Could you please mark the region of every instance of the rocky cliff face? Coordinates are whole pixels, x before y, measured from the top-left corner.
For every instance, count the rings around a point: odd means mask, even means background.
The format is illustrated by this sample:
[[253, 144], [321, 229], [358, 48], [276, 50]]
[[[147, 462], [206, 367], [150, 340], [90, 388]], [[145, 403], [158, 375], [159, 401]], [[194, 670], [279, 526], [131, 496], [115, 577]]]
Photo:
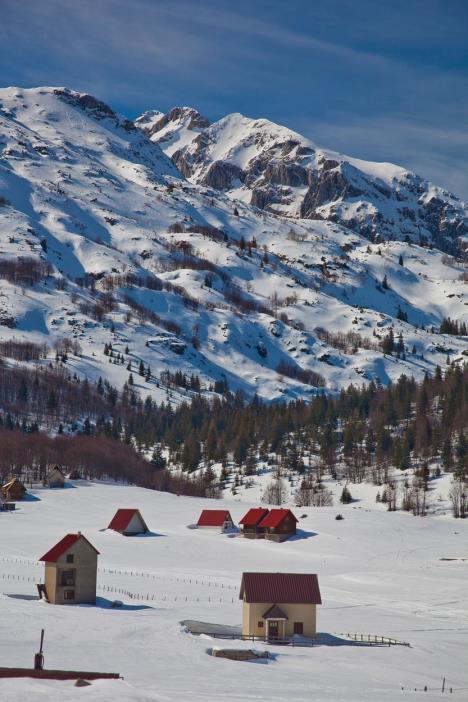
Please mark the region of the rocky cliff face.
[[444, 251], [455, 252], [462, 244], [461, 239], [468, 236], [467, 208], [459, 199], [445, 190], [433, 185], [411, 172], [392, 164], [366, 162], [321, 149], [301, 135], [266, 120], [253, 120], [238, 114], [230, 115], [213, 124], [192, 108], [174, 108], [167, 115], [161, 116], [146, 130], [151, 139], [160, 143], [182, 174], [193, 182], [224, 191], [229, 195], [261, 209], [290, 217], [313, 220], [326, 220], [339, 223], [373, 241], [390, 240], [407, 240], [433, 244]]

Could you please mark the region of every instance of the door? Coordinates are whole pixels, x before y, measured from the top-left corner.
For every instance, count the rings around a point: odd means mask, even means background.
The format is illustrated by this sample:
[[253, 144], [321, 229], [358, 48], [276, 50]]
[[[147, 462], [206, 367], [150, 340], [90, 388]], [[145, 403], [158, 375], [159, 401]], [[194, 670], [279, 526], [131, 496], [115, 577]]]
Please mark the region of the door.
[[278, 639], [279, 635], [279, 622], [275, 620], [268, 620], [268, 638], [274, 639]]
[[299, 635], [303, 635], [303, 622], [294, 622], [294, 626], [293, 633]]

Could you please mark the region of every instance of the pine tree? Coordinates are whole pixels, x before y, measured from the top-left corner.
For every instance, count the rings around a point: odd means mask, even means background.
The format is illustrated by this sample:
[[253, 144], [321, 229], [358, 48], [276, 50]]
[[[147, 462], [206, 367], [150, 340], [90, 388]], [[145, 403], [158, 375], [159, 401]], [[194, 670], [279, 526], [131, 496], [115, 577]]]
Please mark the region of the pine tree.
[[395, 347], [393, 330], [390, 328], [389, 332], [384, 338], [382, 342], [382, 350], [384, 354], [389, 355], [393, 353]]
[[351, 494], [346, 485], [343, 488], [340, 498], [340, 502], [344, 504], [348, 504], [352, 502], [353, 499]]
[[28, 401], [29, 396], [29, 392], [28, 387], [24, 378], [21, 381], [20, 386], [18, 392], [18, 398], [19, 402], [24, 403]]
[[399, 320], [406, 322], [408, 321], [408, 317], [406, 312], [402, 310], [400, 306], [399, 306], [397, 311], [396, 318]]
[[445, 439], [442, 449], [442, 455], [441, 453], [442, 463], [445, 471], [449, 472], [452, 470], [453, 466], [452, 437], [448, 435]]
[[157, 471], [158, 470], [164, 469], [166, 465], [166, 461], [162, 453], [160, 445], [157, 445], [154, 450], [152, 456], [151, 463]]
[[193, 431], [187, 437], [184, 443], [181, 455], [181, 460], [182, 470], [188, 472], [193, 472], [198, 466], [201, 459], [201, 454], [199, 442], [197, 440]]

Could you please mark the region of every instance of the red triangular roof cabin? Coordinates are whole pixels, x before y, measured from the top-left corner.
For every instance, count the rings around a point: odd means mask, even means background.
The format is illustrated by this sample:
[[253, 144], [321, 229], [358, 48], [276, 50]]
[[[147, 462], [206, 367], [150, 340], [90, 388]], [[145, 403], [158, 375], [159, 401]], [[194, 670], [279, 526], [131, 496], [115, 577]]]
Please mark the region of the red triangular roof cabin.
[[132, 535], [149, 532], [149, 530], [139, 510], [135, 508], [119, 508], [107, 528], [115, 531], [124, 535]]
[[197, 526], [203, 528], [218, 528], [222, 530], [228, 529], [233, 527], [233, 521], [229, 511], [227, 510], [216, 510], [206, 509], [202, 511], [197, 523]]

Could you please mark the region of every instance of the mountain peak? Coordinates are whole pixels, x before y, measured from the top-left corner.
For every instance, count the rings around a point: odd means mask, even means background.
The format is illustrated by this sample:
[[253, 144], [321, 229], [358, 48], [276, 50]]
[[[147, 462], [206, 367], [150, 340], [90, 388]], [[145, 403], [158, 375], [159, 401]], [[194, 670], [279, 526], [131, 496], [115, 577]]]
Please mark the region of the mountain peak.
[[209, 120], [193, 107], [187, 106], [175, 106], [166, 113], [160, 111], [155, 109], [146, 111], [135, 120], [135, 124], [139, 127], [145, 130], [150, 137], [159, 132], [169, 125], [177, 125], [179, 128], [184, 127], [190, 130], [197, 129], [202, 129], [210, 126]]
[[173, 153], [192, 141], [199, 133], [210, 126], [210, 121], [198, 111], [194, 108], [189, 106], [175, 106], [165, 114], [155, 110], [145, 113], [136, 120], [135, 124], [142, 129], [152, 140], [164, 145], [164, 150], [168, 156], [172, 156]]
[[206, 124], [203, 118], [191, 127], [191, 108], [175, 108], [156, 123], [149, 134], [151, 139], [158, 142], [180, 171], [193, 182], [221, 190], [233, 198], [285, 217], [336, 222], [372, 240], [403, 239], [418, 242], [430, 242], [453, 254], [459, 247], [459, 238], [468, 236], [468, 219], [465, 205], [444, 189], [434, 185], [408, 170], [394, 164], [373, 162], [347, 156], [316, 146], [311, 140], [288, 128], [264, 118], [251, 118], [239, 113], [232, 113], [211, 124]]

